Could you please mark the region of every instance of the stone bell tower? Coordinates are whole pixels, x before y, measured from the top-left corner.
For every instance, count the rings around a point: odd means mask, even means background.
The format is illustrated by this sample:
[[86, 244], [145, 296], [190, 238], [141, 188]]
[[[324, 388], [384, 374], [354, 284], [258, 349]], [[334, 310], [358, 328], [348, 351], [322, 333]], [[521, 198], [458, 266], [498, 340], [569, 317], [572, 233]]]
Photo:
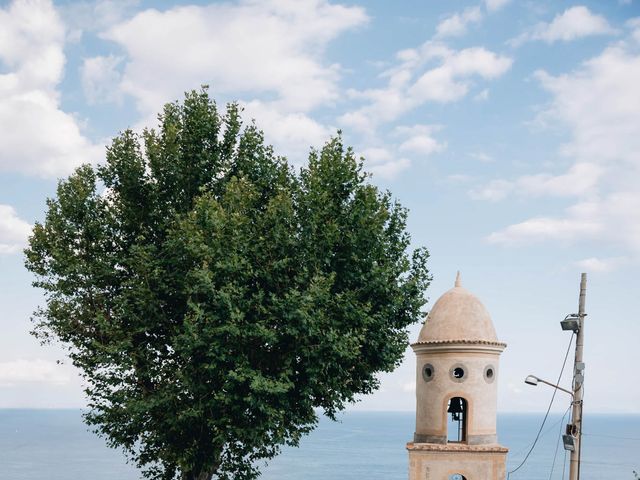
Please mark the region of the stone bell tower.
[[507, 344], [499, 342], [489, 314], [478, 298], [462, 287], [459, 272], [454, 287], [442, 295], [434, 305], [421, 330], [417, 342], [411, 345], [417, 357], [416, 398], [417, 402], [414, 441], [407, 444], [409, 456], [409, 480], [504, 480], [506, 473], [506, 457], [508, 449], [498, 444], [496, 430], [497, 386], [500, 354]]

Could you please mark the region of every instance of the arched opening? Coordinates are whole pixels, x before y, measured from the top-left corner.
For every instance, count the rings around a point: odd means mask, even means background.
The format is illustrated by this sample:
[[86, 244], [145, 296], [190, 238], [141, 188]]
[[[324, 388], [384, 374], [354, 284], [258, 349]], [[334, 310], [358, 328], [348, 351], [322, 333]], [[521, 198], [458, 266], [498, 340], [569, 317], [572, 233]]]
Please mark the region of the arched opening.
[[453, 474], [448, 477], [448, 480], [467, 480], [467, 479], [464, 475], [457, 473]]
[[457, 442], [464, 443], [467, 439], [467, 410], [468, 412], [467, 401], [461, 397], [454, 397], [449, 400], [447, 411], [448, 415], [448, 434], [447, 438], [448, 442]]

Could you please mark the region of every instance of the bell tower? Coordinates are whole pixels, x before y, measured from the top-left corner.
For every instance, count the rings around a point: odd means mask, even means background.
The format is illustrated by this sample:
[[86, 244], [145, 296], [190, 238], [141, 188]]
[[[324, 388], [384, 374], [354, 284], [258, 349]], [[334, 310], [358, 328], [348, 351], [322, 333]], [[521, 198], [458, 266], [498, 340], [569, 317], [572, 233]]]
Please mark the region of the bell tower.
[[409, 456], [409, 480], [504, 480], [506, 473], [506, 457], [508, 449], [498, 444], [496, 429], [497, 387], [500, 354], [507, 345], [498, 341], [490, 316], [480, 300], [463, 287], [458, 273], [454, 287], [445, 293], [436, 301], [421, 330], [417, 342], [411, 345], [417, 357], [416, 396], [416, 424], [413, 442], [407, 444]]

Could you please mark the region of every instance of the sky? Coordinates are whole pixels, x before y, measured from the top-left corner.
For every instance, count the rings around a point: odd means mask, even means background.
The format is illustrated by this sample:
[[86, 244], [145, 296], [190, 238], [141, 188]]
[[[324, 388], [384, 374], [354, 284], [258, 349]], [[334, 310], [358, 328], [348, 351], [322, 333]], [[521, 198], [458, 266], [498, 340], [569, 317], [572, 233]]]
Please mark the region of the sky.
[[[81, 380], [58, 345], [42, 346], [30, 334], [32, 313], [43, 300], [24, 267], [22, 252], [33, 223], [43, 219], [46, 199], [54, 195], [57, 182], [83, 163], [100, 163], [110, 139], [126, 128], [153, 127], [164, 103], [181, 99], [184, 92], [206, 84], [219, 105], [238, 100], [246, 123], [254, 119], [270, 143], [294, 165], [304, 165], [310, 147], [320, 147], [338, 130], [364, 160], [375, 184], [390, 191], [409, 211], [408, 227], [414, 247], [427, 246], [433, 278], [425, 311], [451, 286], [459, 269], [464, 286], [478, 296], [489, 310], [500, 339], [509, 345], [500, 359], [499, 411], [544, 412], [552, 389], [523, 384], [528, 373], [555, 382], [571, 335], [560, 330], [559, 321], [577, 310], [580, 271], [589, 273], [585, 335], [585, 412], [640, 413], [640, 288], [640, 4], [640, 0], [580, 1], [547, 0], [405, 1], [248, 0], [216, 2], [109, 0], [78, 2], [27, 0], [0, 3], [0, 407], [73, 408], [85, 406]], [[400, 368], [381, 377], [381, 389], [351, 408], [369, 410], [413, 410], [415, 406], [415, 357], [409, 348]], [[563, 411], [568, 401], [560, 395], [555, 410]], [[415, 324], [409, 334], [414, 341], [421, 325]]]

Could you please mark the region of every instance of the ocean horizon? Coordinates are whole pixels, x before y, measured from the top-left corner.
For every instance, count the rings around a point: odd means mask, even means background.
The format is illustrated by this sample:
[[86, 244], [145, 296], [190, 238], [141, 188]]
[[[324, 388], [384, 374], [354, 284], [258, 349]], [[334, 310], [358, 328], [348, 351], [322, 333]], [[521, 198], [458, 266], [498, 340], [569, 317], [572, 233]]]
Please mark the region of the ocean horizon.
[[[321, 416], [317, 430], [301, 440], [300, 447], [283, 449], [283, 453], [263, 466], [261, 480], [321, 479], [368, 480], [406, 480], [408, 476], [408, 461], [405, 446], [412, 436], [414, 425], [414, 412], [384, 412], [350, 411], [341, 415], [338, 423]], [[0, 480], [78, 479], [97, 480], [109, 479], [132, 480], [141, 478], [139, 471], [127, 463], [122, 452], [111, 449], [82, 422], [80, 409], [50, 410], [0, 409]], [[582, 480], [617, 479], [634, 479], [633, 470], [640, 470], [640, 415], [587, 414], [585, 419], [581, 476]], [[562, 479], [566, 454], [558, 440], [563, 423], [560, 414], [551, 414], [535, 449], [523, 467], [510, 476], [510, 480], [531, 480]], [[498, 435], [500, 443], [509, 448], [507, 471], [512, 470], [521, 463], [535, 437], [543, 417], [542, 413], [504, 413], [498, 415]], [[568, 478], [568, 456], [564, 478]]]

